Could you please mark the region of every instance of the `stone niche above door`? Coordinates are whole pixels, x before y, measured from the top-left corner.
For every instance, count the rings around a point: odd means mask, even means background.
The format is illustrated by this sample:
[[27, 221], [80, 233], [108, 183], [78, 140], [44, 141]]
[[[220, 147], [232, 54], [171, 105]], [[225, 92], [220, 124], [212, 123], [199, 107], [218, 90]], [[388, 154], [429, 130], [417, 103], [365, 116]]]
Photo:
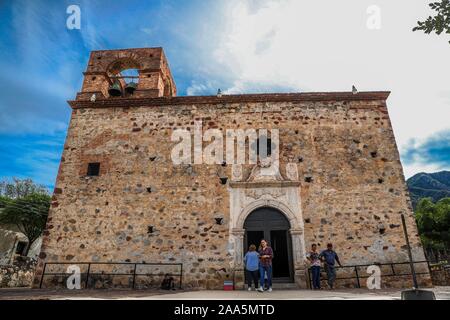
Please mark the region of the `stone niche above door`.
[[278, 209], [285, 214], [293, 229], [299, 229], [303, 230], [303, 222], [301, 208], [300, 189], [301, 185], [298, 179], [297, 165], [290, 163], [286, 165], [286, 178], [281, 175], [277, 167], [269, 167], [258, 164], [254, 166], [248, 178], [243, 179], [243, 170], [241, 165], [233, 165], [232, 170], [232, 178], [229, 184], [230, 200], [230, 227], [235, 228], [242, 229], [246, 217], [254, 210], [259, 207], [268, 206]]

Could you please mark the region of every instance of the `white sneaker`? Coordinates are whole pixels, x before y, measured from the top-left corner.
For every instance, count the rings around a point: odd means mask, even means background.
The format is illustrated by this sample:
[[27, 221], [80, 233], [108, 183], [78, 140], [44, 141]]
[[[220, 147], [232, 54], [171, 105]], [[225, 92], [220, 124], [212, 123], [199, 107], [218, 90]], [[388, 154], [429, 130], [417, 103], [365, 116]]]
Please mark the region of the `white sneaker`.
[[252, 291], [252, 287], [248, 287], [248, 291]]
[[272, 288], [270, 286], [268, 290], [266, 291], [271, 292], [272, 292]]
[[263, 286], [262, 288], [261, 285], [258, 289], [259, 292], [264, 292]]

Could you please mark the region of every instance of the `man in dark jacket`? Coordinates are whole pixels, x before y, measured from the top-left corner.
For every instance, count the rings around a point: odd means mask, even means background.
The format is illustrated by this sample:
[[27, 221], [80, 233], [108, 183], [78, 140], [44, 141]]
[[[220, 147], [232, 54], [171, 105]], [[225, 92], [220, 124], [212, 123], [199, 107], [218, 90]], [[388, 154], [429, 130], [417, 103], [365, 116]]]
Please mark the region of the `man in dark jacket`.
[[332, 243], [328, 243], [327, 245], [327, 249], [322, 251], [320, 255], [320, 257], [325, 264], [325, 268], [327, 273], [328, 283], [330, 289], [334, 289], [334, 284], [336, 277], [336, 275], [335, 262], [337, 262], [341, 268], [343, 266], [342, 265], [337, 254], [333, 249], [333, 247]]

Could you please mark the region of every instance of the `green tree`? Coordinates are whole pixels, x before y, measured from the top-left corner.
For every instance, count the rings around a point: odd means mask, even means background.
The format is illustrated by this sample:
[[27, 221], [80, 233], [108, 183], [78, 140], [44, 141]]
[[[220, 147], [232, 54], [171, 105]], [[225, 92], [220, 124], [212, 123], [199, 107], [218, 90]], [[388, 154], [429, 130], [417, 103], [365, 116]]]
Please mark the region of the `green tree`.
[[450, 243], [450, 198], [444, 198], [435, 203], [436, 210], [437, 222], [436, 230], [438, 234], [440, 239], [448, 246]]
[[431, 198], [423, 198], [418, 202], [416, 209], [415, 214], [419, 232], [423, 245], [426, 247], [438, 250], [443, 250], [450, 247], [450, 198], [444, 198], [435, 203], [432, 202]]
[[11, 199], [5, 196], [0, 195], [0, 211], [5, 208], [7, 204], [11, 202]]
[[417, 26], [413, 28], [413, 31], [418, 31], [420, 30], [427, 34], [429, 34], [434, 31], [438, 36], [444, 32], [450, 35], [450, 0], [442, 0], [439, 2], [433, 2], [429, 4], [430, 8], [436, 12], [436, 16], [430, 16], [424, 21], [418, 21]]
[[49, 195], [41, 193], [32, 193], [20, 198], [10, 199], [3, 197], [1, 199], [5, 200], [4, 206], [0, 211], [0, 224], [4, 224], [13, 225], [17, 227], [19, 231], [23, 233], [28, 238], [28, 245], [25, 254], [27, 256], [29, 249], [34, 242], [42, 233], [45, 227], [51, 200]]

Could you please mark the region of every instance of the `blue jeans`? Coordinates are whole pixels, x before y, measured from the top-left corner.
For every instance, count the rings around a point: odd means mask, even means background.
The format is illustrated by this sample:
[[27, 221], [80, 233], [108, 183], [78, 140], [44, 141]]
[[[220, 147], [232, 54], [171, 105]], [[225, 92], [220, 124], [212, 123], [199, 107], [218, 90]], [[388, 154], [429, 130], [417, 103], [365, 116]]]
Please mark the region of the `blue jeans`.
[[321, 288], [320, 279], [320, 266], [312, 266], [311, 269], [312, 273], [312, 277], [313, 287], [315, 289], [319, 289]]
[[269, 288], [270, 287], [272, 287], [272, 266], [265, 266], [261, 265], [259, 266], [260, 276], [260, 286], [263, 287], [264, 287], [265, 279], [265, 273], [267, 273], [267, 279]]
[[334, 284], [336, 277], [336, 270], [334, 264], [333, 266], [326, 264], [325, 267], [327, 273], [328, 283], [328, 284], [330, 288], [334, 288]]

